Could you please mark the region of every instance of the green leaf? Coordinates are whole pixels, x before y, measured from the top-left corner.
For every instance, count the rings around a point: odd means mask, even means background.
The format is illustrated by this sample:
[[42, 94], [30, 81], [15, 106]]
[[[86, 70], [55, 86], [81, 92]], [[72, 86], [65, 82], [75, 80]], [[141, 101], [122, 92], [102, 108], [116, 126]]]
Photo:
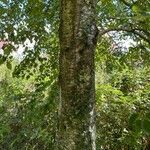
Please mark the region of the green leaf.
[[12, 69], [12, 65], [10, 61], [7, 61], [6, 65], [8, 69], [12, 70], [10, 69]]
[[132, 126], [135, 124], [136, 120], [138, 117], [138, 113], [134, 113], [130, 116], [129, 121], [129, 125]]
[[139, 7], [137, 5], [133, 5], [132, 8], [133, 12], [138, 13], [139, 11]]
[[27, 75], [26, 77], [27, 81], [30, 77], [30, 75]]
[[6, 61], [6, 57], [0, 55], [0, 65], [1, 65]]
[[138, 118], [135, 122], [135, 127], [136, 131], [140, 132], [142, 128], [142, 121], [139, 119]]
[[8, 55], [15, 49], [13, 45], [9, 44], [5, 46], [4, 49], [4, 54], [7, 55]]
[[150, 120], [146, 119], [144, 119], [143, 122], [143, 129], [145, 132], [150, 134]]
[[150, 118], [150, 112], [149, 112], [145, 114], [146, 119], [149, 120]]

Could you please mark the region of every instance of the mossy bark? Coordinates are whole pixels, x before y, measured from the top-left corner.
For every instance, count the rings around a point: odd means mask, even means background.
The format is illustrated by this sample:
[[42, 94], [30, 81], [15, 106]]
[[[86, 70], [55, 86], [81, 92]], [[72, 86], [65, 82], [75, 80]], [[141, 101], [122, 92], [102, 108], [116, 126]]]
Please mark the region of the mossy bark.
[[60, 37], [60, 72], [59, 76], [60, 90], [59, 120], [58, 126], [57, 143], [56, 149], [61, 150], [96, 150], [95, 141], [95, 79], [94, 56], [97, 38], [97, 33], [98, 33], [95, 22], [95, 6], [96, 0], [61, 0], [60, 19], [60, 27], [59, 31]]

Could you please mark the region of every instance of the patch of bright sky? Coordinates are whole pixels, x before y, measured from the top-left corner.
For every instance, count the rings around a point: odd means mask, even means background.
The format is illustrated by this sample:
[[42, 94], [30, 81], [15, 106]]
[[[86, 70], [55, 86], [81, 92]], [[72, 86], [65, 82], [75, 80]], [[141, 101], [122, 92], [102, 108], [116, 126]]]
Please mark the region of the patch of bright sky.
[[[24, 55], [23, 54], [25, 50], [26, 46], [28, 49], [34, 49], [35, 43], [34, 39], [32, 42], [32, 44], [28, 38], [24, 43], [24, 46], [23, 44], [15, 45], [14, 43], [10, 43], [12, 44], [12, 46], [13, 44], [16, 49], [17, 50], [12, 52], [12, 56], [13, 56], [19, 60], [21, 60], [22, 59]], [[8, 43], [9, 42], [1, 41], [0, 43], [0, 54], [2, 54], [3, 56], [4, 53], [2, 49], [1, 49], [3, 46], [3, 45]]]
[[17, 49], [17, 51], [13, 51], [12, 55], [16, 58], [20, 60], [21, 59], [23, 58], [23, 54], [25, 50], [26, 46], [28, 49], [34, 49], [35, 43], [34, 39], [32, 42], [32, 44], [29, 39], [27, 39], [24, 44], [25, 45], [21, 44], [15, 46]]
[[123, 48], [126, 50], [128, 50], [129, 47], [134, 46], [137, 44], [135, 43], [137, 42], [133, 41], [134, 40], [129, 37], [126, 38], [128, 39], [121, 40], [120, 43], [121, 43]]

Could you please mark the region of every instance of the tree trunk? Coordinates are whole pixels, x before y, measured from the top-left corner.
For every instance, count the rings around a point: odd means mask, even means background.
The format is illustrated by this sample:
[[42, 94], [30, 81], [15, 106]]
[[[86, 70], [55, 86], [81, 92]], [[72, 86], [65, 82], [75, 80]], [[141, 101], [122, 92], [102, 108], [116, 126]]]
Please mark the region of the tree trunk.
[[59, 32], [60, 36], [60, 72], [59, 76], [60, 90], [59, 120], [58, 126], [57, 147], [56, 149], [61, 150], [96, 150], [95, 141], [95, 79], [94, 56], [97, 38], [98, 31], [96, 27], [95, 20], [95, 10], [96, 0], [61, 0], [60, 21], [60, 28]]

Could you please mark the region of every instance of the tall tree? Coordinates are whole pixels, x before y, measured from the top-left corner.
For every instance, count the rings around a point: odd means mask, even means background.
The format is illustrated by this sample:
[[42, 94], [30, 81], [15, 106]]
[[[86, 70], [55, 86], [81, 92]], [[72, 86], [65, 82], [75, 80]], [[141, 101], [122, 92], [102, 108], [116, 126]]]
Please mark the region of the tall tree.
[[96, 0], [84, 0], [86, 1], [78, 0], [61, 0], [60, 11], [60, 28], [59, 32], [60, 38], [60, 74], [59, 78], [60, 88], [60, 96], [59, 117], [58, 130], [57, 149], [62, 150], [96, 150], [95, 141], [95, 90], [94, 55], [96, 44], [97, 35], [98, 31], [96, 27], [95, 20], [96, 12], [95, 14]]

